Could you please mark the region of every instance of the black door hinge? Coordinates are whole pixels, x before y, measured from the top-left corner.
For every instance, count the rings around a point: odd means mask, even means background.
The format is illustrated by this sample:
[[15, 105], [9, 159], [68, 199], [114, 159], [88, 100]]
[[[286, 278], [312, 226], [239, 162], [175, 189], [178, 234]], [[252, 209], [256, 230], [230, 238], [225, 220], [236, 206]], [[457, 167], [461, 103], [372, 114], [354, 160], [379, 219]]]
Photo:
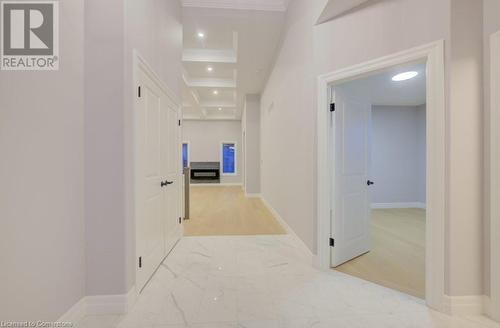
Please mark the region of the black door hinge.
[[138, 98], [141, 98], [141, 86], [138, 86]]
[[142, 268], [142, 257], [139, 257], [139, 268]]
[[335, 245], [335, 241], [332, 237], [331, 239], [330, 237], [329, 242], [330, 247], [334, 247]]
[[178, 120], [178, 125], [181, 126], [181, 120]]
[[183, 223], [182, 222], [182, 220], [180, 216], [179, 218], [179, 224]]
[[334, 112], [335, 110], [335, 106], [336, 108], [335, 103], [331, 103], [330, 106], [330, 112]]

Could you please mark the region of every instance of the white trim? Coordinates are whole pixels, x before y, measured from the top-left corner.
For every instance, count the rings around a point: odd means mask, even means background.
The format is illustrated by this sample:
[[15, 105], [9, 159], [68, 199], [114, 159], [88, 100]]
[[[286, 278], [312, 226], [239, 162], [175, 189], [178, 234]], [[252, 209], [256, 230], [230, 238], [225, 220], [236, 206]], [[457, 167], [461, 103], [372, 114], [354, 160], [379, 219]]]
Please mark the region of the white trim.
[[86, 307], [85, 298], [83, 298], [75, 304], [64, 314], [56, 321], [59, 322], [68, 322], [73, 323], [74, 326], [78, 326], [78, 325], [83, 319], [86, 315]]
[[[220, 176], [238, 176], [238, 146], [236, 141], [221, 141], [220, 144]], [[224, 165], [223, 146], [226, 144], [234, 144], [234, 166], [235, 172], [233, 173], [224, 173]]]
[[491, 297], [484, 295], [483, 298], [483, 310], [484, 314], [490, 316], [492, 315], [491, 308], [492, 306]]
[[313, 263], [314, 257], [313, 253], [311, 251], [298, 235], [295, 232], [282, 217], [277, 210], [275, 210], [273, 206], [262, 196], [260, 198], [262, 202], [271, 213], [282, 226], [288, 234], [292, 236], [296, 241], [299, 246], [300, 244], [300, 248], [309, 258], [310, 256], [310, 262]]
[[86, 311], [86, 315], [118, 315], [127, 314], [135, 303], [137, 296], [135, 285], [127, 294], [113, 295], [87, 296], [85, 299]]
[[56, 322], [70, 322], [74, 324], [80, 324], [85, 317], [85, 316], [98, 315], [120, 315], [127, 314], [132, 308], [136, 301], [136, 291], [134, 285], [127, 294], [115, 295], [89, 296], [84, 297], [74, 305], [64, 314]]
[[445, 235], [446, 173], [445, 169], [446, 157], [445, 77], [444, 62], [444, 41], [438, 41], [433, 43], [377, 59], [327, 74], [318, 77], [317, 142], [317, 213], [318, 217], [317, 232], [317, 265], [322, 269], [329, 269], [331, 247], [327, 244], [331, 234], [330, 212], [331, 208], [331, 149], [329, 145], [330, 125], [329, 98], [331, 85], [359, 78], [398, 65], [415, 62], [426, 61], [427, 65], [427, 138], [428, 142], [427, 157], [427, 213], [428, 223], [426, 227], [426, 299], [427, 305], [439, 311], [443, 311], [444, 284], [444, 265]]
[[491, 62], [490, 87], [490, 158], [491, 162], [490, 167], [490, 248], [490, 263], [491, 298], [490, 315], [496, 320], [500, 321], [500, 208], [498, 204], [498, 200], [500, 196], [500, 161], [500, 143], [498, 140], [500, 133], [500, 62], [499, 58], [500, 54], [500, 31], [491, 36], [490, 41], [490, 60]]
[[248, 198], [261, 198], [261, 194], [259, 193], [245, 193], [245, 196]]
[[425, 203], [417, 202], [402, 202], [400, 203], [372, 203], [371, 206], [372, 209], [390, 209], [409, 208], [416, 208], [423, 209], [427, 208]]
[[191, 182], [190, 187], [219, 187], [236, 186], [242, 186], [242, 183], [192, 183]]
[[465, 296], [452, 296], [444, 295], [443, 300], [443, 312], [448, 314], [456, 316], [473, 316], [482, 315], [485, 302], [485, 296], [481, 295]]
[[182, 6], [185, 7], [211, 8], [220, 9], [252, 10], [269, 11], [276, 11], [283, 12], [287, 10], [288, 0], [277, 0], [273, 1], [267, 0], [241, 0], [237, 1], [231, 0], [182, 0]]

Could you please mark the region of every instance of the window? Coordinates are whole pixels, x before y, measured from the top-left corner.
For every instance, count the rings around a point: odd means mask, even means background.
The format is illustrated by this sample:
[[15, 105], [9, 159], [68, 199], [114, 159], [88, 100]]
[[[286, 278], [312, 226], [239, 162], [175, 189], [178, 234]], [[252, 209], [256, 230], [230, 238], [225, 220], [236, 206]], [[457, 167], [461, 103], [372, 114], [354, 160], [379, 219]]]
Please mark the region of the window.
[[236, 151], [237, 151], [236, 147], [236, 143], [232, 142], [223, 142], [222, 145], [222, 164], [221, 162], [222, 170], [222, 174], [225, 175], [235, 175], [237, 174]]
[[189, 167], [189, 143], [185, 142], [182, 145], [182, 152], [183, 168], [185, 168]]

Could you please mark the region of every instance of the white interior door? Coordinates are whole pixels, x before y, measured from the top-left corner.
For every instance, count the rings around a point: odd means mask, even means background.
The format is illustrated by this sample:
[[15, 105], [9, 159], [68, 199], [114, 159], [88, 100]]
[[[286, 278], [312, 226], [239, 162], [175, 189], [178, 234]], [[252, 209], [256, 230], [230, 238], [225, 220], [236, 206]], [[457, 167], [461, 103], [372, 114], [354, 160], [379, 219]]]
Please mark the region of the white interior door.
[[181, 148], [179, 118], [179, 112], [178, 107], [171, 103], [168, 107], [164, 114], [165, 115], [166, 129], [167, 138], [165, 138], [163, 148], [167, 150], [165, 160], [164, 166], [166, 170], [165, 179], [166, 184], [164, 196], [165, 214], [166, 212], [164, 229], [165, 239], [165, 249], [168, 254], [182, 235], [181, 225], [182, 221], [181, 208], [181, 186], [182, 182], [181, 175]]
[[180, 168], [181, 164], [180, 149], [180, 128], [178, 124], [179, 107], [172, 101], [160, 82], [143, 66], [139, 65], [137, 76], [139, 88], [136, 103], [135, 125], [136, 129], [136, 195], [136, 251], [138, 260], [136, 274], [136, 286], [139, 291], [143, 289], [162, 261], [181, 236], [180, 211]]
[[164, 206], [163, 192], [161, 187], [161, 183], [166, 172], [162, 160], [166, 155], [166, 149], [162, 144], [165, 137], [163, 128], [166, 124], [165, 119], [164, 96], [160, 87], [144, 72], [140, 69], [139, 74], [141, 93], [137, 100], [137, 155], [137, 190], [136, 217], [138, 270], [137, 271], [137, 288], [142, 289], [163, 259], [165, 252], [163, 229]]
[[368, 180], [369, 156], [369, 130], [371, 118], [371, 105], [366, 101], [350, 94], [341, 87], [335, 87], [334, 92], [335, 103], [333, 135], [334, 159], [332, 213], [332, 236], [334, 243], [332, 249], [332, 266], [335, 267], [369, 251], [371, 246], [370, 229], [370, 202]]

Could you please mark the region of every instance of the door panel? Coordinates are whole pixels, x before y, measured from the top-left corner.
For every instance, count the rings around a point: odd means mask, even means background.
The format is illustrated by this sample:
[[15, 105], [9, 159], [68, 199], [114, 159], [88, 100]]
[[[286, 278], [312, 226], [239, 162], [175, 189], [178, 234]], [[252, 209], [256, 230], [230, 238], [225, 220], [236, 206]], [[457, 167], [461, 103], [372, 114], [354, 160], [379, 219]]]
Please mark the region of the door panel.
[[138, 199], [137, 206], [137, 241], [141, 265], [137, 272], [138, 287], [142, 288], [160, 263], [165, 253], [163, 233], [163, 198], [160, 184], [164, 174], [161, 163], [161, 157], [162, 149], [161, 145], [162, 109], [161, 102], [162, 92], [148, 76], [141, 72], [141, 81], [142, 95], [138, 102], [138, 111], [137, 116], [139, 121], [137, 134], [138, 140], [138, 175], [137, 195]]
[[145, 71], [138, 69], [138, 80], [141, 90], [141, 96], [137, 97], [136, 130], [136, 230], [137, 255], [138, 259], [136, 282], [138, 290], [142, 290], [170, 250], [181, 236], [182, 230], [178, 220], [180, 208], [179, 197], [179, 180], [181, 159], [180, 154], [180, 146], [179, 127], [177, 123], [178, 108], [158, 82]]
[[368, 179], [369, 149], [369, 128], [371, 117], [371, 106], [368, 102], [349, 94], [340, 87], [335, 87], [335, 94], [336, 109], [335, 114], [335, 150], [334, 195], [332, 217], [332, 235], [336, 242], [332, 250], [332, 266], [337, 266], [369, 251], [371, 242], [370, 237], [370, 200], [367, 183]]
[[180, 173], [181, 175], [180, 138], [180, 129], [178, 125], [179, 112], [176, 106], [171, 105], [165, 113], [166, 129], [166, 147], [167, 151], [166, 164], [166, 179], [171, 183], [166, 189], [165, 197], [166, 211], [165, 238], [165, 246], [168, 253], [182, 235], [181, 225], [179, 219], [182, 217], [180, 212], [181, 208], [180, 200], [181, 184]]

